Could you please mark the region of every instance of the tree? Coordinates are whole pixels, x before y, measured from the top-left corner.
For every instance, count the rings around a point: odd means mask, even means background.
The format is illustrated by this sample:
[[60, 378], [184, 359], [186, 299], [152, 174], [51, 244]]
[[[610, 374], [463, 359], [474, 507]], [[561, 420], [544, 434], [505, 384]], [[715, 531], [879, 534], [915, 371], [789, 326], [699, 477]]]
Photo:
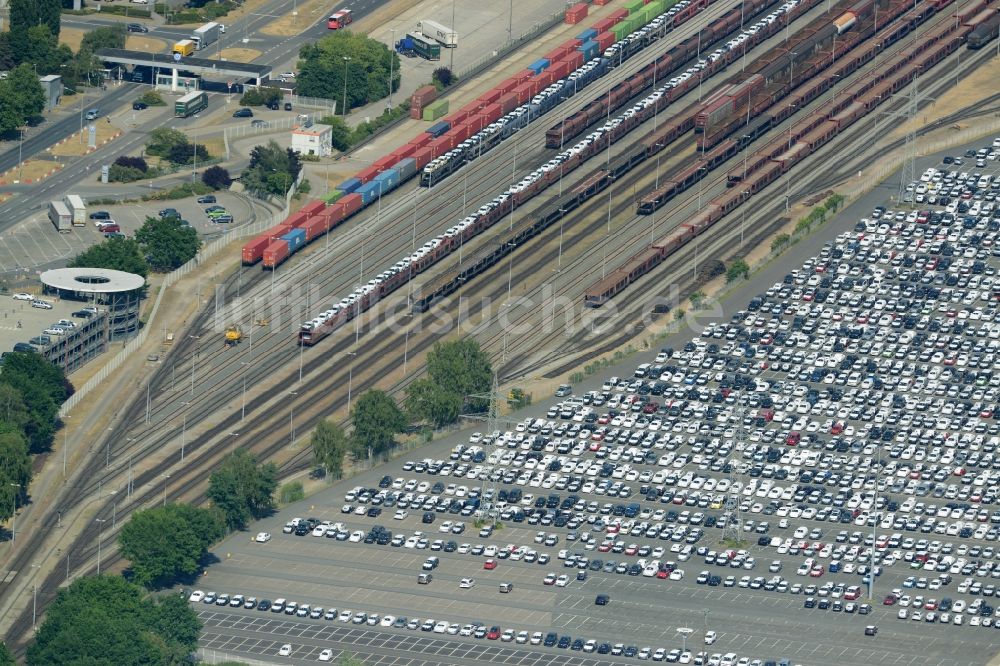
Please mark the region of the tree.
[[88, 50], [93, 53], [102, 48], [124, 49], [127, 35], [125, 27], [122, 23], [114, 26], [102, 27], [89, 31], [82, 38], [80, 47], [80, 51]]
[[133, 581], [149, 588], [157, 588], [167, 586], [186, 576], [192, 576], [198, 571], [209, 546], [225, 534], [225, 524], [219, 512], [178, 504], [169, 504], [165, 506], [135, 512], [119, 534], [119, 542], [123, 556], [130, 560]]
[[25, 52], [25, 47], [29, 45], [33, 38], [29, 32], [32, 28], [44, 27], [50, 36], [53, 42], [57, 41], [60, 30], [60, 22], [61, 4], [60, 0], [9, 0], [9, 27], [12, 40], [12, 47], [14, 51], [25, 55], [19, 62], [37, 62], [30, 59]]
[[342, 428], [327, 420], [321, 420], [311, 435], [311, 444], [316, 465], [323, 467], [328, 475], [336, 479], [342, 476], [344, 456], [350, 448], [349, 441]]
[[272, 139], [267, 145], [257, 146], [252, 150], [249, 167], [240, 176], [245, 188], [257, 197], [264, 198], [271, 195], [284, 196], [291, 189], [302, 168], [298, 155], [289, 148], [282, 148]]
[[0, 666], [16, 666], [16, 661], [4, 642], [0, 642]]
[[256, 456], [243, 450], [237, 450], [226, 458], [210, 477], [207, 495], [224, 514], [227, 525], [232, 529], [243, 529], [251, 520], [260, 518], [268, 514], [274, 507], [273, 493], [277, 487], [277, 468], [272, 462], [258, 466]]
[[407, 390], [405, 401], [406, 410], [414, 421], [425, 420], [437, 427], [441, 427], [456, 422], [461, 412], [463, 401], [460, 395], [443, 390], [429, 378], [420, 378], [411, 383]]
[[331, 126], [332, 130], [332, 146], [336, 149], [343, 152], [349, 149], [351, 145], [351, 128], [346, 124], [342, 118], [335, 116], [326, 116], [319, 121], [323, 124]]
[[61, 369], [37, 354], [33, 353], [11, 353], [4, 357], [4, 363], [0, 368], [0, 383], [11, 387], [16, 390], [27, 409], [27, 418], [22, 430], [28, 442], [30, 453], [38, 453], [49, 449], [57, 424], [58, 407], [72, 392], [72, 386], [66, 379]]
[[110, 238], [99, 244], [91, 247], [74, 257], [69, 263], [69, 267], [105, 268], [133, 273], [146, 277], [149, 271], [149, 266], [142, 252], [142, 248], [135, 239], [118, 238]]
[[275, 87], [264, 86], [257, 88], [250, 88], [245, 91], [240, 100], [240, 105], [247, 106], [261, 106], [275, 102], [279, 102], [283, 97], [282, 91]]
[[362, 394], [352, 408], [351, 417], [353, 427], [352, 438], [352, 448], [357, 456], [365, 455], [370, 459], [375, 455], [380, 455], [390, 449], [395, 443], [394, 436], [405, 429], [407, 422], [405, 416], [390, 396], [383, 391], [372, 389]]
[[147, 596], [140, 587], [118, 576], [104, 575], [79, 577], [67, 588], [60, 590], [37, 633], [35, 643], [28, 648], [27, 663], [31, 666], [63, 666], [67, 664], [84, 664], [92, 666], [137, 666], [151, 664], [175, 664], [186, 663], [187, 658], [197, 647], [200, 623], [194, 611], [180, 595], [175, 594], [160, 598]]
[[473, 394], [485, 395], [491, 390], [493, 370], [489, 358], [481, 349], [478, 342], [470, 338], [443, 343], [436, 343], [427, 356], [427, 373], [433, 382], [444, 390], [462, 396], [464, 408], [474, 411], [484, 411], [488, 406], [488, 400], [481, 398], [470, 398]]
[[749, 273], [749, 267], [745, 260], [738, 258], [733, 260], [726, 272], [726, 278], [727, 282], [733, 282], [741, 278], [747, 277]]
[[[7, 501], [0, 505], [0, 515], [5, 520], [11, 516], [16, 506], [22, 505], [27, 496], [32, 474], [31, 460], [29, 453], [28, 444], [24, 434], [9, 424], [0, 423], [0, 483], [10, 489], [11, 494], [5, 497]], [[17, 484], [16, 488], [10, 484]]]
[[202, 182], [206, 185], [216, 190], [227, 189], [232, 185], [232, 179], [227, 169], [218, 165], [207, 168], [202, 174]]
[[0, 133], [9, 132], [23, 125], [31, 119], [37, 117], [44, 108], [46, 99], [44, 91], [31, 65], [27, 64], [21, 64], [12, 70], [6, 78], [0, 81]]
[[441, 67], [434, 70], [432, 76], [432, 80], [440, 83], [442, 88], [446, 88], [452, 85], [454, 77], [452, 71], [446, 67]]
[[[302, 95], [334, 99], [338, 101], [338, 111], [341, 115], [347, 110], [387, 97], [389, 93], [389, 75], [392, 71], [392, 91], [398, 90], [400, 77], [399, 57], [381, 42], [347, 30], [340, 30], [301, 49], [296, 80], [297, 92]], [[345, 93], [345, 74], [347, 78], [346, 93], [347, 109], [339, 108]], [[350, 58], [345, 63], [344, 57]]]
[[184, 145], [189, 143], [187, 136], [179, 130], [163, 127], [152, 130], [150, 137], [146, 145], [146, 152], [151, 155], [166, 158], [175, 145]]
[[171, 163], [180, 165], [189, 164], [196, 160], [206, 161], [209, 157], [207, 149], [203, 144], [179, 143], [171, 146], [166, 156]]
[[168, 272], [182, 266], [196, 255], [200, 245], [197, 233], [192, 227], [184, 225], [178, 217], [158, 218], [147, 217], [142, 227], [136, 232], [135, 236], [151, 269], [158, 272]]

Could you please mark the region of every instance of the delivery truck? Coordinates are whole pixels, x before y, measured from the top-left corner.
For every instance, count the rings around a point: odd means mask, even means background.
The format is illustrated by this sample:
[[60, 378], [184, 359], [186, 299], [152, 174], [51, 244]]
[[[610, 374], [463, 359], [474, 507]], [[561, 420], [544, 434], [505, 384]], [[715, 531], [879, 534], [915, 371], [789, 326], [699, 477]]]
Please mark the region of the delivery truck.
[[72, 226], [86, 226], [87, 215], [86, 210], [86, 206], [83, 200], [79, 195], [69, 194], [64, 197], [64, 202], [72, 217]]
[[190, 39], [184, 39], [175, 43], [172, 49], [173, 53], [186, 57], [192, 55], [195, 50], [195, 43]]
[[54, 200], [49, 202], [48, 217], [59, 233], [69, 233], [72, 228], [72, 213], [62, 201]]
[[453, 48], [457, 47], [458, 37], [455, 31], [436, 22], [429, 20], [424, 20], [417, 23], [416, 31], [438, 42], [446, 48]]
[[396, 51], [402, 55], [413, 57], [418, 56], [431, 61], [440, 60], [441, 52], [441, 46], [434, 41], [422, 35], [421, 34], [407, 34], [403, 39], [397, 41], [395, 45]]
[[222, 25], [216, 22], [209, 22], [194, 31], [191, 38], [195, 45], [195, 50], [201, 50], [214, 43], [217, 42], [222, 32]]

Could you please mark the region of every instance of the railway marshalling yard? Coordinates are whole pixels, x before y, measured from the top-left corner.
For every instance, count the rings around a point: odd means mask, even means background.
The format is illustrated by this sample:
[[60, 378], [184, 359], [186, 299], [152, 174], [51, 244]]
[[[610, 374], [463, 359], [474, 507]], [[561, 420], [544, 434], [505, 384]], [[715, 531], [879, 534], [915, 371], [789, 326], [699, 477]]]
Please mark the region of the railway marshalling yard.
[[[491, 445], [469, 442], [481, 422], [320, 491], [252, 528], [273, 535], [265, 544], [239, 533], [213, 550], [219, 558], [191, 588], [338, 609], [337, 619], [324, 619], [197, 603], [204, 622], [203, 655], [283, 663], [314, 663], [323, 649], [352, 652], [370, 664], [595, 664], [639, 660], [730, 663], [855, 664], [986, 664], [999, 648], [991, 613], [997, 529], [991, 485], [996, 444], [995, 271], [992, 180], [970, 185], [963, 172], [997, 176], [996, 160], [984, 154], [982, 168], [965, 151], [994, 147], [989, 114], [996, 90], [959, 108], [940, 108], [993, 53], [960, 48], [919, 78], [920, 94], [937, 99], [938, 130], [919, 139], [912, 188], [902, 203], [898, 166], [908, 150], [886, 129], [899, 124], [906, 93], [864, 118], [599, 309], [583, 308], [583, 291], [726, 191], [725, 174], [743, 162], [743, 151], [650, 217], [635, 214], [636, 200], [696, 155], [692, 142], [681, 142], [534, 238], [425, 314], [412, 314], [408, 305], [424, 284], [475, 254], [498, 230], [485, 234], [311, 349], [294, 345], [298, 325], [550, 159], [545, 130], [608, 89], [603, 79], [431, 189], [406, 184], [270, 274], [220, 260], [205, 268], [222, 276], [213, 300], [206, 296], [161, 363], [149, 366], [149, 418], [144, 395], [103, 423], [111, 458], [81, 465], [81, 479], [67, 486], [91, 519], [112, 514], [105, 488], [123, 487], [132, 458], [135, 493], [114, 508], [119, 514], [159, 499], [164, 472], [171, 498], [197, 500], [213, 464], [236, 445], [277, 461], [288, 475], [309, 469], [308, 431], [321, 418], [345, 416], [348, 399], [373, 386], [399, 392], [419, 371], [423, 355], [434, 341], [470, 334], [490, 353], [504, 386], [537, 387], [535, 404], [509, 418], [544, 420], [536, 426], [503, 425], [511, 436]], [[751, 276], [673, 329], [670, 325], [695, 289], [708, 290], [698, 268], [739, 255], [761, 258]], [[480, 537], [471, 517], [447, 511], [483, 486], [484, 473], [497, 491], [522, 490], [499, 531]], [[765, 257], [772, 238], [832, 191], [851, 195], [851, 204], [777, 257]], [[570, 416], [550, 415], [551, 389], [585, 364], [628, 344], [642, 350], [573, 386], [575, 396], [596, 392]], [[721, 1], [612, 71], [606, 78], [618, 82], [735, 5]], [[54, 543], [28, 532], [24, 540], [74, 554], [68, 569], [86, 573], [96, 556], [99, 526], [90, 519]], [[732, 464], [738, 464], [744, 544], [725, 546], [718, 523]], [[556, 191], [569, 192], [600, 166], [587, 164], [511, 215], [510, 224], [543, 208]], [[285, 535], [281, 528], [294, 517], [342, 523], [346, 538]], [[688, 105], [721, 87], [720, 74], [629, 135], [640, 139]], [[237, 320], [253, 342], [224, 351], [220, 332]], [[38, 592], [50, 595], [65, 579], [66, 561], [58, 558]], [[798, 112], [807, 114], [878, 63], [866, 65]], [[362, 542], [376, 524], [405, 539], [401, 546]], [[434, 621], [428, 631], [381, 625], [386, 615]], [[781, 31], [746, 54], [748, 66], [788, 38]], [[496, 640], [464, 635], [466, 624], [500, 627]], [[429, 585], [416, 584], [424, 560], [441, 558]], [[646, 415], [618, 396], [640, 395], [657, 406]], [[789, 32], [826, 14], [823, 3], [792, 22]], [[863, 582], [875, 534], [874, 597]], [[790, 131], [781, 124], [762, 134], [750, 151]], [[498, 556], [509, 545], [534, 550], [535, 558]], [[607, 164], [629, 150], [631, 139], [610, 146]], [[467, 451], [450, 456], [455, 445], [480, 446], [484, 461]], [[374, 489], [366, 501], [344, 496], [357, 486]], [[640, 362], [658, 366], [656, 376], [635, 376]], [[465, 532], [440, 531], [444, 520], [464, 522]], [[568, 585], [545, 584], [548, 573], [568, 576]], [[744, 310], [757, 294], [768, 294], [753, 313]], [[737, 553], [705, 563], [708, 550]], [[651, 316], [652, 305], [667, 301], [670, 311]], [[103, 530], [106, 565], [113, 529]], [[966, 205], [949, 213], [944, 195]], [[497, 568], [483, 569], [492, 545]], [[960, 156], [965, 165], [943, 164], [944, 156]], [[880, 59], [912, 44], [905, 38]], [[942, 172], [919, 182], [929, 166]], [[771, 408], [783, 419], [759, 416]]]

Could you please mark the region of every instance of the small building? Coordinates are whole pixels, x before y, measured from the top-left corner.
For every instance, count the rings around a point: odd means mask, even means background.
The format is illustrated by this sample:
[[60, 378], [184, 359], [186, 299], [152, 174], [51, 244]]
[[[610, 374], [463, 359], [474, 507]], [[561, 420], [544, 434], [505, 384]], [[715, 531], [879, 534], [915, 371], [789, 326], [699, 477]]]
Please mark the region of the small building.
[[39, 76], [39, 81], [45, 91], [46, 99], [45, 110], [53, 110], [60, 102], [63, 91], [63, 83], [60, 75], [54, 75]]
[[326, 157], [331, 155], [333, 150], [332, 143], [332, 127], [328, 125], [315, 124], [310, 120], [305, 120], [302, 124], [293, 126], [291, 146], [292, 150], [303, 155], [314, 155], [320, 157]]

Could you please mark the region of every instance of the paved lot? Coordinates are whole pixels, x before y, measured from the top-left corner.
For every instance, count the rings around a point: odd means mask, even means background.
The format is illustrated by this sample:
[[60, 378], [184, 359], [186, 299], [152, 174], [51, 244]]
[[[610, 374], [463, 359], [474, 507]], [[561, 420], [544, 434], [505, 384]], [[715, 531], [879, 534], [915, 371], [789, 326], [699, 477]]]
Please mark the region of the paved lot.
[[[58, 233], [48, 218], [46, 211], [42, 210], [0, 237], [0, 273], [17, 270], [22, 271], [69, 259], [87, 248], [105, 239], [90, 220], [86, 227], [74, 227], [70, 233]], [[88, 214], [98, 210], [107, 210], [121, 227], [123, 233], [131, 237], [144, 221], [147, 215], [156, 216], [158, 211], [167, 207], [174, 207], [204, 238], [212, 238], [224, 232], [228, 226], [211, 223], [203, 209], [213, 204], [198, 204], [195, 197], [188, 199], [170, 202], [149, 202], [104, 206], [88, 205]], [[250, 220], [251, 210], [246, 200], [227, 192], [217, 193], [218, 204], [226, 208], [234, 217], [233, 227]]]
[[0, 296], [0, 351], [10, 351], [16, 342], [27, 342], [30, 338], [42, 334], [42, 331], [60, 319], [74, 319], [70, 314], [84, 306], [85, 302], [58, 300], [54, 297], [41, 295], [39, 290], [31, 295], [33, 295], [49, 302], [53, 305], [53, 309], [43, 309], [31, 307], [31, 301], [15, 300], [8, 295]]
[[[993, 455], [997, 446], [993, 295], [986, 279], [995, 277], [998, 260], [987, 251], [997, 231], [984, 221], [992, 194], [980, 188], [964, 205], [980, 204], [980, 230], [960, 223], [929, 237], [915, 219], [872, 224], [837, 241], [834, 250], [856, 243], [846, 260], [826, 254], [774, 289], [757, 316], [744, 312], [730, 323], [763, 328], [759, 337], [725, 353], [755, 349], [757, 359], [737, 354], [738, 371], [769, 387], [748, 389], [751, 397], [771, 396], [788, 415], [761, 423], [759, 401], [750, 409], [740, 438], [732, 412], [737, 395], [711, 399], [719, 386], [712, 351], [679, 349], [667, 362], [683, 377], [665, 387], [679, 411], [661, 413], [666, 425], [653, 430], [648, 418], [632, 415], [625, 397], [638, 391], [630, 373], [644, 357], [613, 371], [627, 378], [590, 410], [610, 421], [582, 429], [584, 411], [574, 407], [573, 417], [550, 416], [543, 430], [518, 427], [474, 461], [475, 448], [448, 455], [459, 442], [468, 447], [468, 432], [428, 446], [410, 461], [398, 461], [333, 488], [254, 527], [274, 535], [266, 545], [235, 536], [215, 551], [221, 560], [196, 587], [384, 615], [488, 625], [666, 650], [681, 648], [677, 627], [693, 628], [687, 650], [738, 654], [747, 660], [787, 657], [800, 664], [983, 664], [1000, 648], [997, 625], [973, 626], [985, 613], [959, 612], [966, 626], [896, 619], [900, 607], [908, 614], [945, 598], [990, 606], [1000, 572]], [[324, 647], [373, 649], [382, 658], [428, 659], [436, 663], [472, 663], [511, 658], [531, 662], [534, 652], [579, 663], [626, 658], [468, 638], [198, 605], [208, 619], [203, 645], [248, 656], [273, 655], [285, 635], [306, 660]], [[809, 293], [838, 287], [809, 282], [821, 263], [836, 277], [867, 266], [889, 285], [891, 298], [914, 298], [906, 279], [894, 286], [910, 263], [930, 273], [914, 273], [915, 284], [935, 285], [935, 257], [950, 257], [957, 282], [913, 306], [914, 325], [883, 323], [873, 301], [860, 322], [859, 304], [827, 300], [812, 318]], [[504, 529], [480, 539], [469, 518], [447, 513], [448, 505], [476, 493], [491, 473], [499, 489], [517, 488], [536, 497], [575, 495], [563, 517], [575, 522], [560, 527], [531, 501], [512, 502]], [[709, 548], [725, 552], [719, 527], [725, 491], [713, 490], [732, 462], [744, 463], [738, 476], [747, 552], [708, 564], [703, 561]], [[760, 339], [769, 335], [768, 320], [790, 324], [796, 315], [828, 326], [813, 357], [782, 361], [783, 348]], [[686, 571], [680, 581], [594, 570], [594, 559], [634, 564], [639, 558]], [[851, 585], [864, 586], [864, 567], [872, 563], [872, 534], [877, 534], [875, 592], [869, 616], [841, 611]], [[551, 555], [547, 565], [502, 558], [492, 572], [482, 569], [486, 554], [463, 553], [461, 544], [529, 549]], [[345, 540], [281, 534], [281, 526], [294, 516], [338, 523]], [[835, 341], [877, 364], [854, 380], [843, 367], [819, 359]], [[377, 525], [407, 537], [424, 533], [413, 547], [354, 543], [346, 535]], [[363, 516], [383, 474], [397, 480], [381, 492], [410, 502], [406, 518], [393, 520], [397, 506], [383, 505], [381, 516]], [[874, 204], [871, 197], [809, 241], [818, 244], [866, 217]], [[843, 405], [803, 406], [808, 389], [841, 389]], [[430, 585], [416, 585], [416, 576], [429, 554], [442, 559]], [[589, 574], [563, 588], [542, 584], [546, 573], [575, 575], [580, 568]], [[926, 347], [894, 347], [910, 329], [925, 333]], [[610, 508], [638, 501], [643, 512], [629, 520]], [[817, 576], [796, 575], [808, 556], [824, 569]], [[567, 565], [557, 554], [564, 549], [588, 559], [582, 567]], [[444, 519], [466, 522], [462, 535], [440, 532]], [[984, 265], [981, 289], [967, 286], [976, 261]], [[840, 612], [803, 607], [807, 597], [835, 604]], [[357, 485], [373, 489], [361, 503], [346, 492]], [[966, 165], [955, 169], [996, 174], [996, 160], [981, 168]], [[537, 545], [536, 531], [559, 537], [554, 546]], [[719, 577], [715, 587], [695, 582], [702, 570]], [[854, 337], [843, 327], [866, 326], [874, 335]], [[434, 524], [422, 524], [419, 516], [429, 508], [438, 514]], [[612, 463], [606, 475], [575, 468], [584, 462], [595, 470]], [[510, 653], [480, 655], [479, 647], [509, 649]], [[597, 593], [609, 594], [610, 606], [594, 606]], [[878, 637], [864, 637], [865, 624], [879, 625]], [[458, 588], [464, 576], [477, 579], [471, 591]], [[719, 635], [710, 648], [701, 640], [709, 629]], [[501, 580], [515, 584], [510, 595], [497, 592]], [[796, 447], [784, 441], [792, 431], [803, 437]], [[919, 202], [919, 208], [943, 212], [946, 206]], [[601, 389], [602, 377], [575, 391]], [[881, 604], [889, 590], [896, 590], [894, 604]], [[542, 417], [551, 401], [528, 411]], [[942, 254], [940, 240], [952, 245], [956, 253]], [[773, 559], [781, 563], [780, 573], [766, 571]], [[705, 410], [719, 405], [727, 421]], [[457, 542], [454, 553], [443, 550], [448, 539]], [[963, 339], [980, 340], [965, 351]], [[395, 636], [406, 649], [396, 654]]]

